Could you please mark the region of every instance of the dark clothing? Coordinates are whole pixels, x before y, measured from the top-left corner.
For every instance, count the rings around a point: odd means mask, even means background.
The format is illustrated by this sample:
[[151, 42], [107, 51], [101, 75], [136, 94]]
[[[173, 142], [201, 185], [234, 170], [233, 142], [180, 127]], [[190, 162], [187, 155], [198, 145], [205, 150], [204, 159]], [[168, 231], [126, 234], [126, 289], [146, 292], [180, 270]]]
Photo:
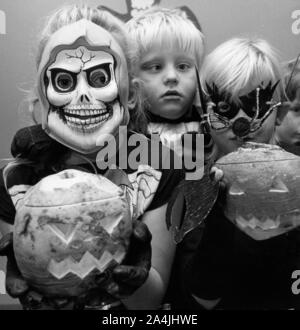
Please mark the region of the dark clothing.
[[200, 124], [201, 118], [199, 112], [196, 106], [192, 106], [188, 111], [179, 118], [177, 119], [169, 119], [161, 117], [150, 112], [147, 113], [147, 117], [149, 122], [161, 123], [170, 124], [176, 124], [192, 122], [199, 122]]
[[190, 292], [200, 298], [211, 300], [223, 298], [216, 308], [227, 309], [249, 309], [253, 310], [270, 309], [300, 309], [300, 296], [294, 295], [291, 289], [293, 281], [292, 274], [295, 270], [300, 269], [300, 229], [295, 229], [285, 234], [265, 240], [257, 241], [253, 239], [240, 230], [224, 216], [220, 207], [216, 203], [214, 208], [206, 219], [202, 239], [185, 275], [185, 280], [188, 285]]
[[[185, 228], [187, 233], [182, 232], [183, 240], [177, 246], [168, 289], [165, 297], [164, 302], [171, 305], [171, 309], [194, 309], [199, 307], [191, 298], [184, 277], [188, 263], [194, 254], [201, 240], [204, 226], [203, 220], [205, 219], [206, 214], [203, 210], [207, 208], [215, 199], [216, 192], [213, 188], [206, 190], [203, 185], [206, 183], [210, 186], [212, 184], [201, 178], [200, 180], [185, 180], [174, 193], [172, 197], [171, 207], [169, 203], [169, 210], [174, 204], [174, 209], [176, 209], [177, 203], [181, 203], [180, 193], [184, 195], [184, 208], [182, 213], [177, 215], [176, 223], [171, 223], [173, 228], [178, 227]], [[151, 134], [159, 134], [163, 144], [169, 147], [173, 147], [176, 151], [179, 157], [182, 157], [184, 165], [185, 153], [183, 135], [187, 135], [191, 136], [193, 141], [192, 148], [193, 159], [196, 159], [196, 152], [200, 152], [196, 143], [196, 134], [203, 134], [200, 125], [201, 118], [199, 114], [200, 110], [193, 106], [188, 112], [178, 119], [174, 120], [170, 120], [150, 113], [148, 129]], [[206, 171], [209, 172], [210, 164], [214, 150], [213, 142], [209, 134], [204, 134], [203, 164], [207, 165]], [[203, 198], [206, 191], [209, 196], [210, 202]], [[192, 169], [185, 169], [186, 172], [194, 172], [196, 168]]]
[[165, 303], [170, 304], [172, 310], [184, 310], [199, 309], [199, 305], [192, 299], [186, 280], [187, 282], [186, 274], [187, 268], [199, 245], [203, 234], [203, 227], [204, 226], [200, 225], [187, 234], [182, 241], [177, 246], [169, 284], [165, 299]]
[[[97, 173], [105, 176], [113, 182], [126, 190], [129, 194], [134, 212], [133, 217], [140, 217], [144, 212], [155, 209], [167, 203], [172, 192], [180, 181], [184, 178], [184, 172], [180, 170], [174, 170], [173, 163], [164, 164], [162, 160], [159, 168], [152, 168], [151, 159], [149, 156], [146, 163], [140, 162], [138, 168], [132, 168], [128, 167], [123, 169], [119, 169], [119, 155], [117, 152], [116, 159], [116, 164], [117, 169], [100, 170], [95, 162], [93, 164], [97, 171]], [[93, 167], [88, 163], [84, 161], [73, 166], [67, 165], [57, 159], [56, 168], [52, 167], [40, 167], [39, 163], [27, 164], [21, 164], [10, 170], [6, 180], [7, 186], [6, 190], [3, 179], [2, 171], [1, 169], [0, 190], [0, 219], [12, 224], [15, 216], [15, 206], [24, 196], [27, 190], [41, 180], [42, 178], [68, 168], [73, 168], [93, 173]], [[140, 135], [144, 140], [148, 148], [148, 154], [151, 155], [151, 145], [150, 140], [145, 137]], [[136, 148], [127, 144], [127, 151], [128, 155]], [[134, 133], [128, 131], [127, 143], [129, 139]], [[173, 152], [169, 151], [171, 155], [171, 161], [175, 157]], [[40, 152], [47, 153], [47, 147]], [[41, 155], [38, 156], [41, 160]]]

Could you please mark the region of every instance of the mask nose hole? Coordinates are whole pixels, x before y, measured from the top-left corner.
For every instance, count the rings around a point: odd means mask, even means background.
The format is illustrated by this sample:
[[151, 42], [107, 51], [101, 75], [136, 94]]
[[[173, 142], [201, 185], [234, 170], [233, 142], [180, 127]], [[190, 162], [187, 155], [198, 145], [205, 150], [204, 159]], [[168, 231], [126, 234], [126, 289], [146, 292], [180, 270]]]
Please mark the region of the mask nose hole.
[[239, 119], [235, 120], [232, 126], [232, 130], [234, 134], [238, 137], [242, 137], [248, 135], [250, 131], [250, 122], [245, 118], [237, 118]]
[[81, 95], [80, 97], [80, 101], [83, 102], [90, 102], [90, 100], [88, 96], [84, 94], [85, 95]]

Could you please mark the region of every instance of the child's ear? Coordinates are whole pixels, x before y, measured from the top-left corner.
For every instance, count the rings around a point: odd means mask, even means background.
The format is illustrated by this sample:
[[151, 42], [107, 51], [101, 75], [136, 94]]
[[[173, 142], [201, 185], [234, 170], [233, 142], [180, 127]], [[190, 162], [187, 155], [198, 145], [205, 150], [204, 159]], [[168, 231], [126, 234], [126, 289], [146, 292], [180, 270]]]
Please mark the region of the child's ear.
[[288, 112], [291, 105], [290, 102], [283, 102], [281, 106], [279, 107], [277, 111], [276, 126], [280, 126], [285, 117]]
[[136, 107], [140, 100], [140, 95], [141, 91], [140, 88], [140, 84], [138, 80], [134, 78], [135, 79], [132, 79], [131, 83], [129, 96], [128, 105], [129, 110], [133, 109]]
[[133, 91], [131, 91], [128, 101], [128, 108], [129, 110], [134, 109], [137, 102], [136, 101], [136, 93]]

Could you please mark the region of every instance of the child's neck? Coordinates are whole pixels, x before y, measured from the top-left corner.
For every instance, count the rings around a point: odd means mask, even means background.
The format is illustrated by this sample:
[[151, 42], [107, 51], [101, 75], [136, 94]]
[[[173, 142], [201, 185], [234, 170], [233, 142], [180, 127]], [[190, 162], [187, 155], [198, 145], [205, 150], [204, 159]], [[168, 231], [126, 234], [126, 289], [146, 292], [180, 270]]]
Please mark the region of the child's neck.
[[200, 118], [198, 113], [194, 106], [191, 106], [189, 110], [182, 116], [176, 119], [171, 119], [159, 116], [154, 114], [149, 111], [148, 116], [149, 122], [161, 123], [178, 124], [184, 122], [196, 121], [200, 121]]

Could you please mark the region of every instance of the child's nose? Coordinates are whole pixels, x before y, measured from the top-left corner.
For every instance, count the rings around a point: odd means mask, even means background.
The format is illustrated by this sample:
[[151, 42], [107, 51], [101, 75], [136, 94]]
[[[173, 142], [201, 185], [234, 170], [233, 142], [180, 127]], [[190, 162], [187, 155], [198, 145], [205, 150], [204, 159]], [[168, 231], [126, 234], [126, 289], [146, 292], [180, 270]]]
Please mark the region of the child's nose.
[[171, 67], [168, 67], [166, 70], [164, 78], [164, 83], [167, 84], [177, 84], [178, 82], [178, 74], [175, 68]]

